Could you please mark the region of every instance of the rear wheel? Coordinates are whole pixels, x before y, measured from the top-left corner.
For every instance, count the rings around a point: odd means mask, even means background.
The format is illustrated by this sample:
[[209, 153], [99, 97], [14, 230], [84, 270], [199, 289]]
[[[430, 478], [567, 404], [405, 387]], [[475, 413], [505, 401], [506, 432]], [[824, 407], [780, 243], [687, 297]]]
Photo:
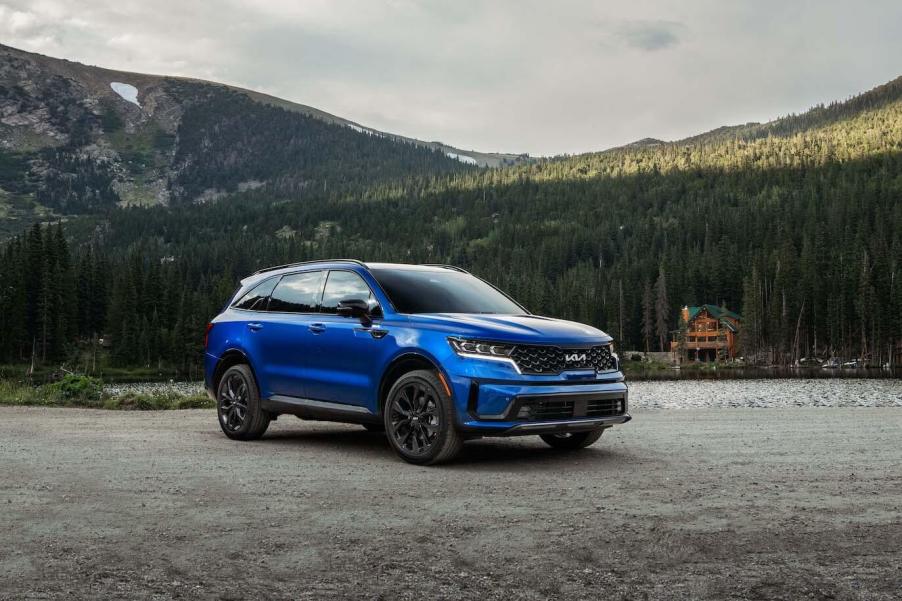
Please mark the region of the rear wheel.
[[239, 440], [252, 440], [260, 438], [267, 430], [270, 420], [269, 414], [263, 410], [255, 380], [249, 366], [242, 364], [231, 367], [222, 375], [217, 392], [217, 411], [221, 429], [229, 438]]
[[545, 443], [554, 448], [568, 450], [574, 450], [583, 448], [591, 445], [600, 439], [604, 431], [603, 429], [593, 430], [594, 431], [565, 433], [555, 434], [544, 434], [539, 436]]
[[435, 372], [426, 370], [416, 370], [402, 376], [391, 388], [383, 411], [385, 429], [391, 445], [402, 459], [413, 464], [426, 465], [448, 461], [458, 454], [464, 441], [456, 428], [453, 400], [445, 391]]

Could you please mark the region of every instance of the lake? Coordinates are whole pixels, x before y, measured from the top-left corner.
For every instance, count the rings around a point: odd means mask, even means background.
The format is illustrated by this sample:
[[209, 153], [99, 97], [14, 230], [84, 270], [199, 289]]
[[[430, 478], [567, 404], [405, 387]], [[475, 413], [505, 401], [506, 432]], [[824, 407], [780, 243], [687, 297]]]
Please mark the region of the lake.
[[800, 378], [780, 379], [766, 379], [666, 380], [629, 382], [629, 406], [633, 409], [736, 408], [839, 407], [902, 407], [902, 379], [855, 379], [847, 378], [819, 379], [804, 379]]
[[[696, 379], [628, 381], [630, 393], [629, 400], [631, 409], [668, 409], [749, 407], [758, 408], [813, 407], [902, 407], [902, 380], [885, 378], [779, 379]], [[127, 384], [114, 384], [105, 386], [106, 392], [115, 396], [129, 392], [148, 394], [203, 394], [203, 384], [198, 382], [146, 382]]]
[[629, 381], [650, 380], [717, 379], [786, 379], [790, 378], [813, 379], [849, 379], [874, 378], [878, 379], [897, 378], [902, 379], [902, 368], [876, 368], [842, 369], [779, 367], [717, 367], [713, 365], [704, 365], [699, 368], [695, 366], [683, 369], [662, 368], [654, 369], [647, 369], [628, 363], [624, 365]]

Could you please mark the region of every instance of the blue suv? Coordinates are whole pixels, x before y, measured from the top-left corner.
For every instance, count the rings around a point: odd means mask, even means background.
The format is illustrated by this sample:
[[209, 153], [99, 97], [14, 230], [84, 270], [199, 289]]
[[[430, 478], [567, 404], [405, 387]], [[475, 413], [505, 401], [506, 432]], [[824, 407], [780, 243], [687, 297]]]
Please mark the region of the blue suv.
[[597, 441], [606, 428], [629, 421], [626, 385], [609, 335], [588, 325], [533, 315], [497, 288], [459, 268], [450, 266], [365, 263], [351, 259], [299, 263], [264, 269], [243, 280], [227, 307], [208, 325], [205, 340], [205, 385], [217, 405], [220, 426], [229, 439], [250, 440], [262, 437], [272, 419], [287, 413], [306, 419], [358, 423], [373, 431], [383, 431], [400, 458], [417, 465], [448, 461], [457, 454], [465, 440], [487, 436], [539, 435], [550, 446], [561, 449], [580, 449]]

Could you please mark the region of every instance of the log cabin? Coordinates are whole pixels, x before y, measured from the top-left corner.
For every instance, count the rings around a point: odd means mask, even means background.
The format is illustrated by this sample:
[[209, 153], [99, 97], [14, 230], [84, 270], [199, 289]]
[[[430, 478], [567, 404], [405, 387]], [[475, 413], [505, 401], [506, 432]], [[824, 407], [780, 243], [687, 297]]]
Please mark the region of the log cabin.
[[680, 329], [674, 332], [671, 348], [672, 357], [675, 362], [690, 361], [725, 361], [735, 358], [737, 351], [737, 335], [740, 327], [741, 317], [728, 309], [709, 304], [698, 306], [685, 306], [680, 312]]

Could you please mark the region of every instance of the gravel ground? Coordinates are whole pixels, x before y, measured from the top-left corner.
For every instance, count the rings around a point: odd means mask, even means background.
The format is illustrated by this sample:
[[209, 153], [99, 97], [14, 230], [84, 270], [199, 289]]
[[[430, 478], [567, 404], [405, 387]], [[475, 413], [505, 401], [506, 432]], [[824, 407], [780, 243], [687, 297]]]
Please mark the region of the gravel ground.
[[358, 427], [281, 418], [259, 443], [236, 443], [223, 437], [210, 410], [141, 412], [2, 407], [0, 419], [0, 599], [334, 599], [901, 599], [902, 591], [902, 408], [817, 408], [636, 411], [634, 421], [608, 432], [594, 447], [572, 455], [551, 451], [535, 438], [471, 441], [457, 463], [433, 468], [412, 467], [395, 459], [383, 437]]

